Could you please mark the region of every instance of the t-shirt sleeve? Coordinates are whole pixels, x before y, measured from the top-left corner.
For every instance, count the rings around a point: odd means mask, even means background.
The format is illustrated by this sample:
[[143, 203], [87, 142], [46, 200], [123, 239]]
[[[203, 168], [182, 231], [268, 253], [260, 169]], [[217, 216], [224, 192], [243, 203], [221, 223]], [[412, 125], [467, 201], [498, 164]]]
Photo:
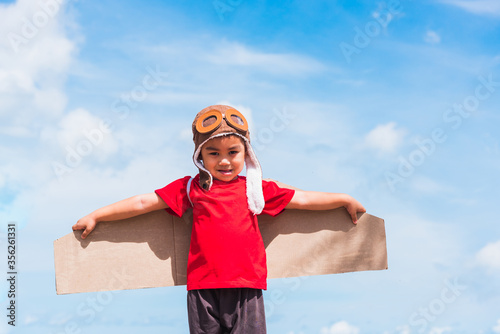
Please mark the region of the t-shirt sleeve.
[[280, 214], [285, 208], [291, 200], [294, 195], [295, 191], [291, 189], [285, 188], [280, 188], [275, 182], [269, 181], [263, 181], [263, 191], [265, 203], [265, 206], [261, 214], [267, 214], [272, 216], [276, 216]]
[[191, 205], [187, 193], [187, 184], [191, 176], [187, 176], [177, 180], [160, 189], [155, 190], [155, 193], [168, 205], [167, 212], [178, 217], [182, 217], [186, 210], [191, 207]]

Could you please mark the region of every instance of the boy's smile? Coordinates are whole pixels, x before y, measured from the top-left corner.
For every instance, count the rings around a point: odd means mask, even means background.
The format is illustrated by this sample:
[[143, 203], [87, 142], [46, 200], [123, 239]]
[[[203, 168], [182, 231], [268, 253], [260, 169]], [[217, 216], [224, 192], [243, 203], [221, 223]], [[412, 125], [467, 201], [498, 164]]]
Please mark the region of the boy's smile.
[[217, 137], [210, 140], [202, 147], [201, 154], [204, 166], [215, 179], [223, 181], [230, 181], [236, 178], [243, 169], [245, 161], [245, 146], [242, 139], [235, 135], [226, 135], [228, 136]]

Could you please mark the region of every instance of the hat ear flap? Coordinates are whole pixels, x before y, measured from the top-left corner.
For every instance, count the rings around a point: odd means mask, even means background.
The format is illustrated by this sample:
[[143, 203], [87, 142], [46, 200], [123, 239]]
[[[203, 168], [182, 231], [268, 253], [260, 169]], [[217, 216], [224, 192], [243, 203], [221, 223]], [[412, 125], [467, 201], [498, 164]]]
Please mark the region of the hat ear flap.
[[200, 169], [200, 178], [199, 183], [202, 188], [203, 189], [208, 191], [211, 187], [212, 182], [211, 179], [212, 178], [210, 174]]
[[201, 188], [208, 191], [211, 187], [212, 183], [212, 176], [209, 172], [204, 166], [202, 159], [201, 153], [201, 149], [203, 145], [207, 140], [204, 142], [198, 147], [193, 155], [193, 161], [196, 167], [198, 167], [199, 171], [200, 177], [199, 183]]
[[246, 168], [246, 191], [249, 209], [256, 215], [260, 214], [265, 206], [265, 202], [263, 194], [262, 183], [262, 172], [260, 164], [249, 142], [246, 141], [246, 147], [247, 153], [245, 158]]

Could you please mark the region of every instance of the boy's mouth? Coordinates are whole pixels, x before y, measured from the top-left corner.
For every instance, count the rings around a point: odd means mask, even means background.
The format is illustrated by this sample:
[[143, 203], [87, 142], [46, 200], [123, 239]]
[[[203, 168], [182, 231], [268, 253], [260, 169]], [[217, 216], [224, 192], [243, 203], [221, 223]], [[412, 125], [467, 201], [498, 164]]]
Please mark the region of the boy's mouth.
[[232, 173], [232, 169], [226, 169], [222, 170], [219, 170], [217, 171], [223, 175], [231, 175]]

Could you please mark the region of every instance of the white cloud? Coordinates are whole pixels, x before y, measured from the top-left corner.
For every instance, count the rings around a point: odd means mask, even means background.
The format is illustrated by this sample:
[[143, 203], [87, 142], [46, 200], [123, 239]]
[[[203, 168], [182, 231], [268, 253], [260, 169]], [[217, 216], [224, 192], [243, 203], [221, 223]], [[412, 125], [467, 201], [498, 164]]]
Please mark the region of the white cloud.
[[40, 133], [40, 139], [46, 153], [42, 158], [47, 165], [52, 166], [52, 176], [56, 175], [61, 180], [74, 169], [79, 167], [84, 164], [107, 161], [117, 153], [121, 143], [117, 138], [117, 133], [113, 129], [113, 124], [102, 119], [94, 115], [85, 109], [79, 108], [66, 113], [56, 125], [48, 125], [43, 128]]
[[492, 328], [493, 332], [498, 333], [500, 333], [500, 319], [498, 319], [497, 322], [497, 324]]
[[401, 145], [407, 130], [402, 129], [398, 129], [395, 122], [391, 122], [383, 125], [379, 125], [372, 130], [367, 134], [365, 138], [365, 142], [366, 146], [382, 153], [392, 153]]
[[79, 108], [68, 113], [59, 121], [59, 129], [57, 135], [60, 147], [65, 147], [69, 146], [76, 149], [79, 143], [86, 141], [97, 147], [106, 154], [111, 154], [117, 151], [117, 144], [105, 122], [97, 116], [93, 115], [85, 109]]
[[40, 318], [37, 316], [28, 314], [28, 315], [25, 316], [24, 323], [26, 325], [32, 325], [40, 321]]
[[51, 326], [62, 326], [69, 322], [71, 320], [72, 316], [69, 312], [59, 312], [61, 313], [53, 314], [53, 316], [48, 320], [48, 324]]
[[[169, 78], [164, 89], [156, 91], [148, 97], [148, 101], [163, 105], [170, 104], [191, 104], [195, 101], [207, 101], [209, 105], [215, 100], [229, 99], [233, 101], [252, 101], [254, 110], [259, 111], [257, 105], [269, 107], [269, 103], [277, 108], [290, 101], [279, 100], [279, 94], [284, 88], [282, 80], [291, 78], [317, 76], [340, 73], [345, 71], [312, 57], [305, 52], [296, 52], [257, 48], [237, 41], [227, 40], [219, 37], [205, 36], [193, 36], [185, 35], [182, 40], [167, 40], [161, 45], [143, 46], [143, 52], [158, 62], [164, 70], [169, 72]], [[137, 47], [137, 43], [131, 46], [125, 45], [120, 45], [125, 53]], [[287, 92], [292, 100], [297, 100], [298, 96], [286, 87]], [[276, 81], [276, 77], [282, 79]]]
[[400, 334], [410, 334], [411, 332], [410, 327], [408, 325], [404, 325], [404, 326], [397, 327], [396, 330]]
[[5, 126], [1, 126], [0, 129], [0, 134], [6, 135], [12, 137], [28, 137], [32, 136], [32, 134], [27, 127], [23, 126], [12, 125], [9, 125]]
[[196, 70], [197, 67], [193, 68], [194, 63], [204, 69], [200, 72], [207, 74], [214, 85], [219, 80], [214, 80], [207, 66], [211, 67], [218, 73], [217, 77], [224, 77], [221, 71], [230, 71], [233, 81], [236, 75], [235, 69], [241, 71], [248, 70], [254, 72], [261, 72], [291, 76], [324, 73], [328, 68], [316, 59], [300, 54], [288, 53], [265, 52], [253, 49], [241, 43], [224, 40], [215, 40], [206, 38], [201, 40], [197, 37], [196, 41], [175, 41], [165, 45], [151, 48], [150, 52], [156, 52], [160, 54], [162, 59], [182, 59], [189, 62], [192, 70]]
[[479, 251], [476, 255], [476, 259], [479, 264], [491, 270], [500, 270], [500, 240], [496, 242], [489, 243]]
[[228, 65], [244, 67], [248, 67], [272, 73], [289, 74], [301, 74], [315, 72], [319, 72], [325, 69], [325, 66], [313, 59], [302, 55], [293, 54], [267, 53], [252, 50], [246, 46], [237, 42], [232, 42], [222, 41], [218, 47], [212, 48], [212, 52], [208, 53], [201, 53], [208, 62], [218, 65]]
[[428, 30], [425, 35], [424, 37], [424, 41], [427, 43], [432, 44], [438, 44], [441, 42], [441, 38], [440, 36], [437, 32], [430, 30]]
[[51, 0], [42, 2], [26, 0], [19, 0], [14, 3], [0, 6], [0, 35], [5, 36], [0, 41], [0, 105], [0, 117], [5, 125], [1, 129], [2, 133], [17, 136], [28, 136], [29, 132], [21, 128], [32, 128], [35, 120], [57, 117], [62, 113], [66, 105], [66, 98], [63, 87], [69, 67], [72, 62], [75, 49], [75, 43], [66, 37], [64, 1]]
[[356, 327], [349, 324], [349, 323], [345, 321], [341, 321], [334, 324], [330, 327], [324, 327], [322, 328], [320, 333], [323, 334], [358, 334], [360, 329]]
[[442, 0], [442, 2], [459, 7], [471, 13], [479, 15], [483, 15], [500, 16], [500, 1], [496, 0]]
[[451, 332], [452, 330], [452, 328], [450, 327], [434, 327], [430, 330], [429, 334], [442, 334], [447, 332]]
[[372, 17], [380, 24], [384, 31], [385, 32], [390, 23], [395, 19], [400, 18], [405, 16], [405, 15], [404, 11], [400, 9], [402, 8], [397, 9], [393, 8], [394, 9], [389, 9], [387, 4], [385, 3], [379, 3], [377, 9], [373, 12], [372, 13]]
[[[66, 106], [67, 99], [64, 89], [66, 78], [75, 53], [75, 43], [67, 37], [67, 29], [66, 22], [69, 22], [65, 8], [65, 1], [55, 0], [36, 1], [20, 0], [12, 3], [0, 5], [0, 35], [4, 37], [0, 39], [0, 133], [8, 138], [0, 144], [0, 151], [7, 162], [1, 166], [0, 171], [3, 175], [0, 185], [16, 193], [21, 189], [34, 187], [45, 180], [48, 173], [47, 153], [38, 141], [25, 145], [17, 141], [20, 137], [36, 140], [40, 130], [53, 123], [63, 112]], [[0, 210], [0, 216], [23, 221], [27, 215], [26, 208], [6, 206]]]

